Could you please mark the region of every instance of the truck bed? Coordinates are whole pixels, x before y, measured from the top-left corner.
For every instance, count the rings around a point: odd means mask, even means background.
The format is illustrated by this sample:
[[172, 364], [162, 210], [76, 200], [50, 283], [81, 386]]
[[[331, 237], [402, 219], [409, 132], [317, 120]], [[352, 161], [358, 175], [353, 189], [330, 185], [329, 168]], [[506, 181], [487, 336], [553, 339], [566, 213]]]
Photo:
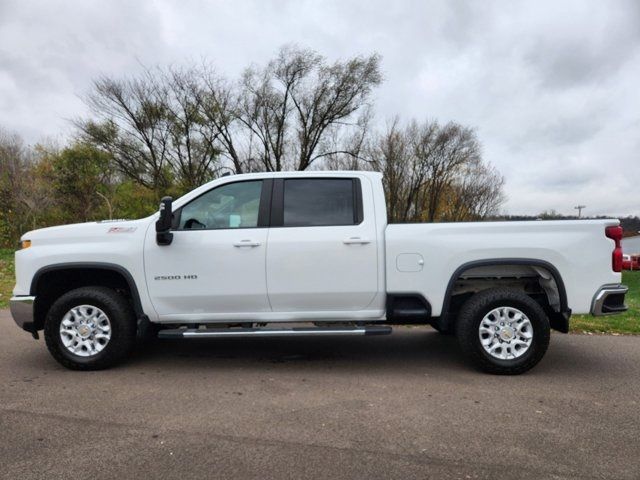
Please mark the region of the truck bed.
[[589, 313], [594, 293], [604, 284], [619, 284], [621, 275], [611, 270], [611, 253], [614, 248], [614, 241], [605, 236], [605, 227], [618, 224], [616, 220], [578, 220], [566, 221], [496, 222], [413, 224], [389, 224], [385, 231], [386, 248], [387, 293], [414, 293], [422, 295], [430, 303], [433, 316], [440, 316], [450, 278], [457, 276], [456, 272], [485, 263], [517, 264], [526, 260], [557, 270], [564, 284], [569, 308], [575, 313]]

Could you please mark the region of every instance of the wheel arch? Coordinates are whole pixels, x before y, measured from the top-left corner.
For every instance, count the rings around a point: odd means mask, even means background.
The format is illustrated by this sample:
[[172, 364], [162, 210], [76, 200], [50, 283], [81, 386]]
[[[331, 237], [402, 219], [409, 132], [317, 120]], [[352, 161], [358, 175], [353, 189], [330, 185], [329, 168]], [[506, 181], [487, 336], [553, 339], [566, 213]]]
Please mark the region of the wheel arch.
[[[48, 265], [39, 269], [33, 276], [30, 287], [30, 295], [36, 297], [34, 316], [35, 329], [39, 330], [43, 328], [45, 316], [53, 300], [49, 292], [53, 292], [57, 295], [81, 286], [108, 286], [114, 288], [125, 288], [129, 296], [130, 303], [137, 318], [145, 317], [138, 288], [132, 275], [127, 269], [117, 264], [101, 262], [73, 262]], [[66, 285], [51, 289], [44, 288], [48, 280], [68, 281]], [[86, 281], [89, 275], [102, 273], [106, 275]]]
[[454, 322], [452, 304], [454, 287], [463, 274], [470, 270], [483, 267], [498, 267], [515, 266], [536, 267], [547, 271], [555, 283], [558, 295], [558, 308], [551, 308], [549, 315], [552, 328], [564, 333], [568, 333], [568, 322], [571, 311], [568, 306], [567, 294], [564, 282], [560, 273], [554, 265], [547, 261], [539, 259], [529, 258], [497, 258], [495, 259], [484, 259], [467, 262], [461, 265], [454, 271], [449, 280], [446, 288], [442, 311], [440, 316], [437, 320], [439, 327], [445, 331], [449, 330]]

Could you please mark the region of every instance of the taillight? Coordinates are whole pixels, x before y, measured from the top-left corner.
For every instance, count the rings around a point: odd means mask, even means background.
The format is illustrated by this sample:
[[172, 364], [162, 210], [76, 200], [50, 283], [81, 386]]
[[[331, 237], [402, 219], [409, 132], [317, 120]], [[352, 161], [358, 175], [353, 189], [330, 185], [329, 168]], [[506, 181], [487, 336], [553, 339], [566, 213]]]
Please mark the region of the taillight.
[[621, 240], [623, 235], [623, 230], [621, 226], [610, 226], [605, 228], [605, 236], [615, 241], [615, 247], [612, 254], [612, 268], [614, 272], [621, 272], [622, 270], [623, 256], [621, 244]]

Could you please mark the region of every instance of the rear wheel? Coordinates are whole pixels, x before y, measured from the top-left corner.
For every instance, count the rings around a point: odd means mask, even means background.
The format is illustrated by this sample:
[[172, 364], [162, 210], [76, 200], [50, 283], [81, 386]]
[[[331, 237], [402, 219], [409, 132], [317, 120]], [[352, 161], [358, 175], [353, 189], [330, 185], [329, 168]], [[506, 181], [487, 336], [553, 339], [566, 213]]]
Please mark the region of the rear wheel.
[[132, 350], [136, 337], [136, 322], [131, 306], [123, 296], [111, 289], [103, 287], [82, 287], [66, 293], [55, 301], [48, 312], [44, 327], [45, 339], [48, 348], [53, 357], [65, 367], [76, 370], [94, 370], [108, 368], [125, 358]]
[[548, 318], [541, 306], [529, 296], [517, 290], [509, 289], [491, 289], [474, 294], [462, 307], [458, 316], [456, 332], [464, 353], [476, 366], [487, 372], [497, 374], [518, 374], [523, 373], [535, 366], [542, 358], [547, 350], [550, 338], [550, 327]]

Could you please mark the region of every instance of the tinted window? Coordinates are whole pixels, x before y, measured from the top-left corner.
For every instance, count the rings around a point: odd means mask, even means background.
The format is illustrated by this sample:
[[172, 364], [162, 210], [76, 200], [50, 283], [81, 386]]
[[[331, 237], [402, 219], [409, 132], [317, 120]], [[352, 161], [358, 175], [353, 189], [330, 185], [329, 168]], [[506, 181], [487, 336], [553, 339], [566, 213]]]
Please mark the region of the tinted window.
[[349, 179], [289, 179], [284, 181], [284, 226], [311, 226], [350, 225], [355, 224], [354, 191], [353, 181]]
[[179, 229], [214, 229], [247, 228], [257, 227], [262, 186], [262, 181], [248, 181], [229, 184], [218, 187], [200, 196], [182, 208]]

